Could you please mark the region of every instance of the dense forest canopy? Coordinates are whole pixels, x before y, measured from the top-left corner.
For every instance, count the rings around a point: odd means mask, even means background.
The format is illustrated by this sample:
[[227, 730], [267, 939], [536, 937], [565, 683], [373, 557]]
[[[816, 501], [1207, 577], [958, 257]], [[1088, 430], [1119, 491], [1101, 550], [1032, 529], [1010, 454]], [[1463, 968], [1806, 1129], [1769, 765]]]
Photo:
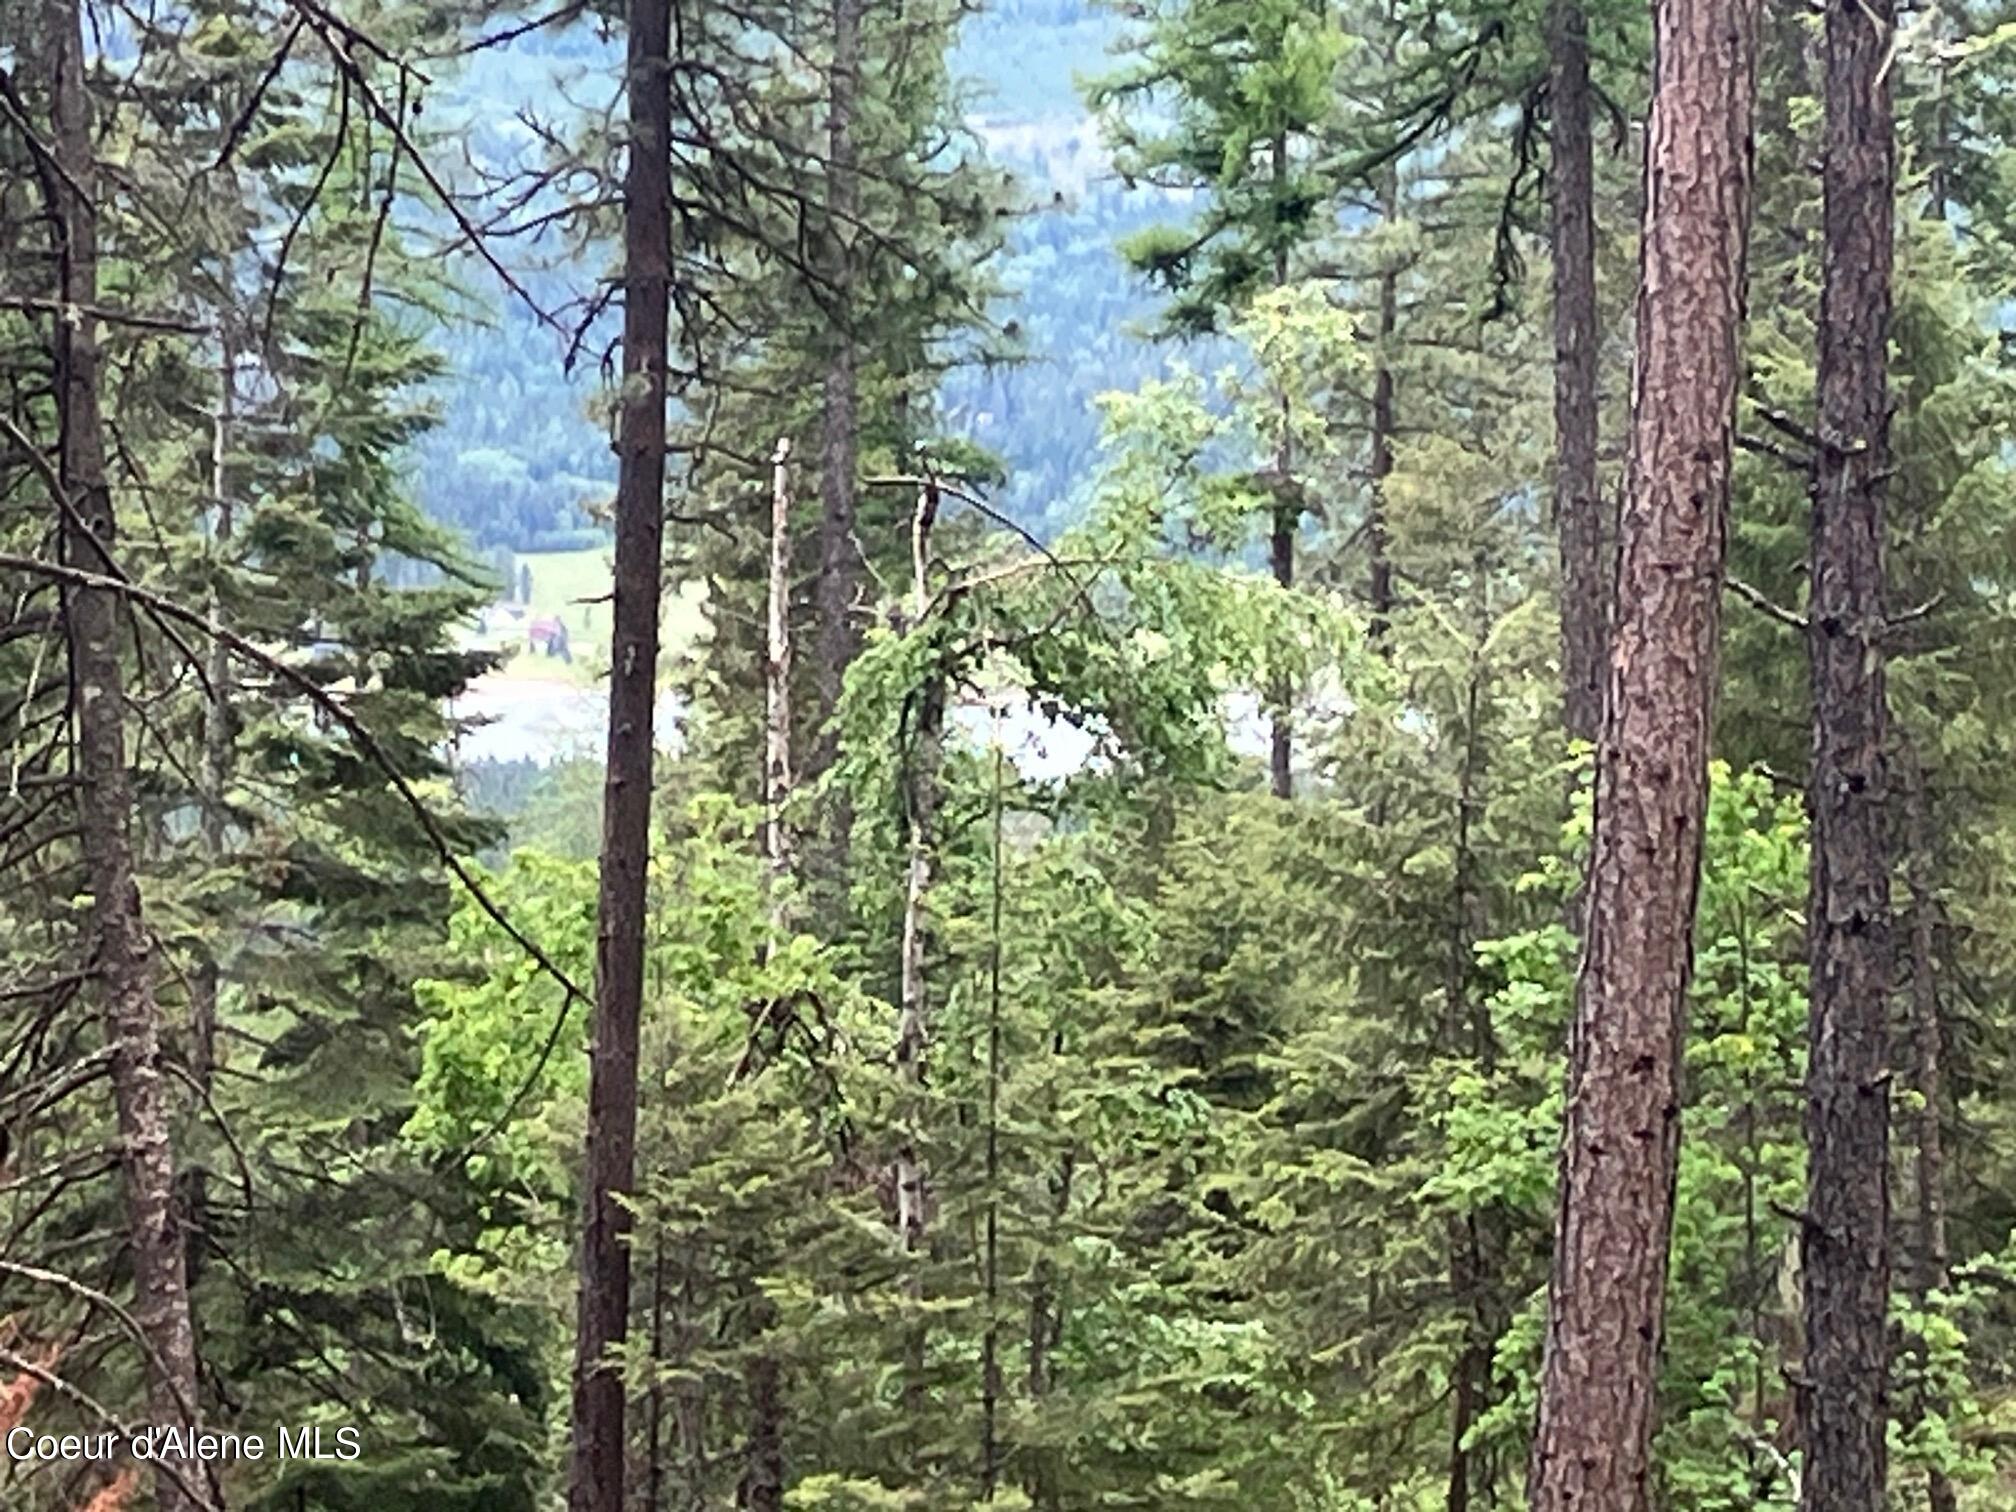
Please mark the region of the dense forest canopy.
[[1650, 0], [990, 0], [609, 0], [524, 6], [379, 0], [0, 0], [0, 1507], [31, 1512], [1151, 1509], [1936, 1512], [2016, 1510], [2016, 380], [2010, 349], [2016, 20], [1993, 0]]

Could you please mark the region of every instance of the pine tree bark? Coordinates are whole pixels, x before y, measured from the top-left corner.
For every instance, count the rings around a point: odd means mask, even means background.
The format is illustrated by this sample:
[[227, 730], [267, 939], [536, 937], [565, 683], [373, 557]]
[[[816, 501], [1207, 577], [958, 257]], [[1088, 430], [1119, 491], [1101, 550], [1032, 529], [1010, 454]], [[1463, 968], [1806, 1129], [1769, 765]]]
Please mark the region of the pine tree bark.
[[828, 83], [826, 276], [834, 326], [821, 390], [821, 417], [819, 575], [815, 596], [818, 619], [815, 674], [818, 721], [808, 776], [823, 775], [837, 755], [837, 731], [833, 726], [847, 670], [863, 644], [860, 616], [864, 567], [856, 534], [859, 406], [852, 247], [861, 211], [855, 128], [860, 88], [863, 0], [834, 0], [832, 53]]
[[1807, 617], [1814, 732], [1808, 798], [1812, 827], [1808, 935], [1810, 992], [1806, 1116], [1809, 1168], [1802, 1251], [1805, 1360], [1797, 1411], [1805, 1460], [1800, 1504], [1810, 1512], [1881, 1512], [1886, 1494], [1888, 1399], [1889, 1181], [1887, 1045], [1891, 952], [1884, 647], [1884, 544], [1889, 415], [1887, 372], [1896, 166], [1889, 84], [1893, 0], [1830, 0], [1826, 13], [1822, 271], [1817, 430]]
[[1554, 0], [1550, 13], [1549, 109], [1552, 134], [1552, 251], [1554, 306], [1556, 443], [1554, 505], [1560, 564], [1561, 654], [1565, 724], [1571, 736], [1594, 743], [1599, 735], [1610, 612], [1598, 478], [1598, 325], [1595, 278], [1594, 179], [1587, 18], [1579, 0]]
[[626, 67], [629, 139], [624, 188], [625, 301], [608, 732], [599, 888], [595, 1018], [591, 1060], [573, 1405], [569, 1512], [625, 1512], [626, 1401], [623, 1374], [608, 1353], [627, 1336], [631, 1287], [627, 1197], [634, 1186], [639, 1042], [651, 815], [663, 532], [670, 268], [670, 0], [630, 0]]
[[[187, 1273], [184, 1218], [176, 1199], [177, 1168], [162, 1063], [162, 1020], [155, 992], [150, 936], [136, 874], [131, 830], [134, 802], [125, 748], [126, 688], [120, 649], [121, 606], [115, 590], [80, 588], [68, 592], [64, 606], [75, 691], [76, 761], [83, 792], [79, 815], [92, 898], [91, 919], [109, 1039], [135, 1297], [133, 1313], [145, 1343], [148, 1407], [155, 1426], [196, 1424], [199, 1372]], [[50, 0], [44, 10], [48, 31], [55, 179], [50, 215], [57, 232], [61, 319], [54, 324], [59, 415], [60, 537], [67, 562], [84, 571], [116, 577], [116, 515], [107, 476], [96, 320], [99, 273], [97, 163], [84, 67], [84, 25], [79, 0]], [[160, 1512], [190, 1512], [207, 1478], [192, 1461], [179, 1461], [155, 1478]]]
[[1681, 1050], [1702, 845], [1709, 729], [1715, 682], [1747, 231], [1752, 194], [1750, 125], [1755, 91], [1756, 14], [1748, 0], [1654, 0], [1655, 82], [1647, 140], [1630, 459], [1620, 533], [1617, 615], [1606, 674], [1583, 958], [1578, 976], [1539, 1418], [1529, 1472], [1529, 1502], [1536, 1512], [1645, 1512], [1650, 1504], [1650, 1450], [1679, 1134]]

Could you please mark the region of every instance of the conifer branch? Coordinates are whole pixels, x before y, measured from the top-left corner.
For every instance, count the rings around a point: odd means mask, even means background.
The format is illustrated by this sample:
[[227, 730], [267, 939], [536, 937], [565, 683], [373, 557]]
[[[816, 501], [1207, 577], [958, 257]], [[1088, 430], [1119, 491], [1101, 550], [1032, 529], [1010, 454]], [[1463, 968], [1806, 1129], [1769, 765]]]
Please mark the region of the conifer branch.
[[170, 598], [119, 577], [107, 576], [12, 553], [0, 553], [0, 569], [29, 573], [78, 588], [111, 591], [218, 641], [237, 655], [287, 683], [343, 729], [364, 756], [381, 771], [419, 823], [437, 857], [489, 919], [567, 994], [567, 1002], [588, 1001], [588, 995], [549, 954], [514, 924], [457, 853], [436, 815], [392, 760], [363, 721], [307, 674], [237, 633]]
[[[55, 1371], [0, 1345], [0, 1363], [19, 1375], [31, 1378], [90, 1414], [124, 1440], [135, 1438], [141, 1430], [121, 1420], [95, 1398]], [[206, 1489], [199, 1491], [183, 1473], [177, 1461], [167, 1456], [158, 1456], [150, 1462], [155, 1469], [174, 1483], [181, 1492], [199, 1512], [224, 1512], [224, 1508]]]
[[68, 319], [75, 312], [107, 324], [160, 333], [201, 337], [215, 335], [214, 329], [201, 323], [173, 316], [153, 315], [96, 304], [73, 305], [53, 298], [14, 293], [0, 292], [0, 308], [27, 314], [51, 314]]
[[1729, 590], [1776, 622], [1803, 633], [1808, 629], [1807, 618], [1781, 606], [1742, 580], [1729, 575], [1724, 581]]
[[231, 123], [217, 157], [210, 169], [215, 172], [225, 168], [254, 121], [259, 108], [288, 58], [303, 29], [303, 22], [298, 15], [240, 111]]
[[1774, 461], [1796, 476], [1810, 480], [1813, 467], [1813, 458], [1799, 456], [1766, 438], [1742, 433], [1735, 435], [1735, 444], [1739, 449]]
[[[165, 1377], [173, 1377], [150, 1342], [145, 1331], [129, 1310], [109, 1295], [60, 1272], [0, 1259], [0, 1274], [11, 1275], [19, 1279], [63, 1291], [112, 1316], [122, 1329], [135, 1340], [156, 1369]], [[179, 1406], [189, 1422], [198, 1421], [195, 1406], [177, 1391]]]

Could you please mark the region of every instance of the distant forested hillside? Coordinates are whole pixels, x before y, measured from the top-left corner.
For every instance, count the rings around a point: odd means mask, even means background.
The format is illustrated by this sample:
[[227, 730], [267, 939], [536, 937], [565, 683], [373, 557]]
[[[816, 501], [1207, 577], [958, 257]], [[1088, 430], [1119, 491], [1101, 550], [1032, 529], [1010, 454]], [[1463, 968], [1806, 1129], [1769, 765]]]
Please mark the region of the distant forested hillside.
[[[1017, 361], [953, 373], [942, 395], [945, 427], [996, 452], [1009, 467], [1005, 503], [1025, 523], [1050, 532], [1071, 519], [1097, 439], [1096, 396], [1129, 388], [1166, 365], [1171, 352], [1141, 339], [1155, 300], [1115, 253], [1121, 238], [1181, 210], [1154, 192], [1125, 188], [1112, 176], [1076, 81], [1108, 66], [1114, 19], [1085, 0], [1004, 0], [969, 21], [953, 64], [970, 87], [969, 123], [988, 154], [1016, 175], [1028, 211], [1011, 232], [1012, 253], [999, 267], [1005, 294], [995, 313]], [[613, 459], [593, 409], [600, 381], [591, 347], [570, 376], [562, 370], [563, 341], [504, 291], [493, 273], [474, 263], [460, 271], [479, 318], [452, 321], [431, 337], [446, 357], [453, 380], [443, 385], [443, 422], [416, 445], [419, 498], [432, 516], [461, 530], [481, 552], [568, 549], [600, 535], [594, 517], [613, 486]], [[614, 46], [573, 30], [529, 48], [478, 53], [458, 85], [474, 158], [509, 157], [527, 135], [512, 119], [522, 106], [556, 119], [608, 99], [618, 71]], [[521, 276], [543, 303], [588, 286], [601, 272], [544, 247], [526, 252]]]

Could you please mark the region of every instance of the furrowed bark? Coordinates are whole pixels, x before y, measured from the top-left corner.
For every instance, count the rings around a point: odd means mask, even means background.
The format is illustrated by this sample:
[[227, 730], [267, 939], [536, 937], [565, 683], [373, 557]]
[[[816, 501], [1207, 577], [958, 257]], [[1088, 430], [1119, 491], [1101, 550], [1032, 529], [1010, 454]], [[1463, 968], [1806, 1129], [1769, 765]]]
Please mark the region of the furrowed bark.
[[1888, 78], [1893, 0], [1830, 0], [1826, 14], [1822, 277], [1817, 430], [1807, 616], [1813, 723], [1808, 802], [1812, 826], [1808, 914], [1809, 1048], [1805, 1125], [1810, 1161], [1802, 1249], [1805, 1384], [1797, 1399], [1804, 1458], [1801, 1505], [1808, 1512], [1881, 1512], [1887, 1490], [1889, 1197], [1888, 1002], [1892, 964], [1889, 900], [1891, 861], [1887, 832], [1884, 544], [1889, 415], [1887, 352], [1890, 320], [1895, 148]]
[[1602, 716], [1584, 951], [1578, 976], [1539, 1418], [1529, 1472], [1529, 1503], [1538, 1512], [1644, 1512], [1650, 1505], [1650, 1450], [1679, 1134], [1681, 1050], [1704, 822], [1709, 727], [1715, 682], [1747, 231], [1752, 193], [1750, 124], [1755, 88], [1756, 15], [1748, 0], [1655, 0], [1655, 92], [1648, 129], [1630, 457], [1620, 536], [1617, 607]]
[[[111, 1070], [120, 1140], [136, 1319], [147, 1346], [147, 1407], [156, 1426], [196, 1424], [199, 1372], [186, 1266], [186, 1233], [176, 1199], [177, 1174], [149, 933], [135, 871], [132, 825], [134, 801], [125, 748], [126, 694], [119, 595], [112, 589], [74, 587], [64, 601], [76, 702], [76, 763], [83, 790], [79, 821], [92, 898], [91, 921], [112, 1056]], [[98, 287], [97, 165], [84, 66], [84, 23], [79, 0], [50, 0], [44, 10], [51, 52], [52, 148], [58, 167], [50, 210], [57, 233], [62, 318], [54, 322], [60, 433], [59, 470], [62, 549], [68, 562], [87, 571], [115, 575], [116, 515], [107, 476], [95, 307]], [[186, 1460], [155, 1476], [155, 1498], [161, 1512], [187, 1512], [200, 1505], [191, 1492], [212, 1481]]]
[[807, 775], [822, 776], [836, 758], [838, 731], [833, 727], [847, 669], [860, 652], [863, 567], [856, 531], [859, 403], [856, 343], [851, 323], [854, 318], [854, 265], [850, 250], [859, 216], [859, 189], [855, 121], [860, 89], [862, 0], [834, 0], [832, 57], [828, 85], [827, 158], [828, 196], [826, 277], [836, 322], [821, 389], [821, 416], [819, 574], [815, 595], [818, 619], [815, 676], [818, 732]]
[[651, 811], [661, 578], [665, 465], [670, 236], [670, 0], [630, 0], [626, 65], [629, 137], [624, 190], [625, 299], [608, 735], [598, 902], [597, 966], [584, 1185], [585, 1204], [574, 1368], [570, 1512], [625, 1512], [626, 1404], [623, 1371], [608, 1355], [627, 1335], [631, 1286], [627, 1197], [634, 1185], [639, 1041]]
[[1587, 19], [1579, 0], [1555, 0], [1550, 11], [1549, 107], [1552, 135], [1552, 250], [1554, 306], [1556, 443], [1554, 505], [1560, 564], [1561, 656], [1566, 727], [1573, 737], [1594, 743], [1599, 735], [1610, 612], [1609, 587], [1603, 568], [1603, 527], [1597, 475], [1598, 427], [1598, 329], [1595, 280], [1594, 179]]

